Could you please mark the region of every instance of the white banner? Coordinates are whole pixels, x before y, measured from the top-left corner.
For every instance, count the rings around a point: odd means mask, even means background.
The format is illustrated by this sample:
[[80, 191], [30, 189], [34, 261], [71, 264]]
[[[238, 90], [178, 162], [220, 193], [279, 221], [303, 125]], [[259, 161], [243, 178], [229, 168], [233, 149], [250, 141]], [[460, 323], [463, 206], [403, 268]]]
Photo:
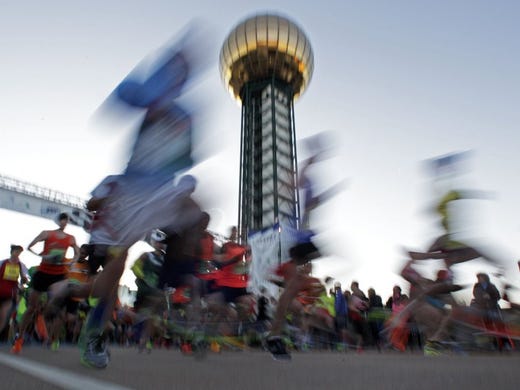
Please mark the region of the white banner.
[[279, 258], [280, 238], [280, 233], [277, 226], [269, 229], [251, 234], [247, 239], [252, 251], [252, 260], [249, 278], [248, 290], [255, 294], [259, 293], [263, 286], [271, 296], [278, 296], [278, 287], [269, 282], [274, 271], [278, 266], [280, 262]]
[[278, 296], [278, 287], [269, 281], [272, 277], [276, 269], [280, 264], [289, 260], [289, 249], [297, 242], [297, 230], [285, 225], [276, 225], [270, 228], [250, 234], [248, 238], [248, 242], [252, 251], [252, 259], [248, 289], [254, 294], [258, 294], [263, 286], [271, 296]]

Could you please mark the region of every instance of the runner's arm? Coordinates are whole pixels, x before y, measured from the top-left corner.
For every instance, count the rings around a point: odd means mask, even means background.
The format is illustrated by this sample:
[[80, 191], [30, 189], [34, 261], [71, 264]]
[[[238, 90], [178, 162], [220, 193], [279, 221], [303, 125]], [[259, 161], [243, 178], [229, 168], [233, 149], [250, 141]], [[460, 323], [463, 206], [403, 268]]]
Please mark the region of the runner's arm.
[[39, 242], [45, 241], [46, 240], [48, 236], [48, 232], [47, 231], [43, 231], [36, 237], [35, 237], [27, 247], [28, 251], [38, 256], [40, 256], [40, 254], [35, 252], [32, 248], [33, 246]]
[[73, 261], [77, 261], [79, 257], [80, 253], [80, 250], [78, 246], [74, 237], [73, 236], [72, 247], [74, 252]]
[[28, 270], [24, 263], [20, 261], [20, 265], [21, 275], [20, 274], [21, 283], [24, 284], [28, 282]]

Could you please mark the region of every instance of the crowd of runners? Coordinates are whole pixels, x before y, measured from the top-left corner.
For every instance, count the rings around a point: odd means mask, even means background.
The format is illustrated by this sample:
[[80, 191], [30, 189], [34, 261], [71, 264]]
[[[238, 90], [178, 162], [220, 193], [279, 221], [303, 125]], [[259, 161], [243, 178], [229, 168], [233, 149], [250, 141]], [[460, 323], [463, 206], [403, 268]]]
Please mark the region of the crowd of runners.
[[[79, 246], [74, 237], [64, 231], [70, 218], [64, 212], [57, 217], [58, 229], [42, 231], [25, 249], [41, 257], [40, 265], [28, 271], [20, 260], [22, 246], [12, 245], [9, 258], [0, 264], [0, 324], [13, 353], [20, 354], [28, 343], [40, 342], [55, 350], [65, 341], [78, 344], [82, 363], [92, 367], [104, 369], [110, 362], [109, 344], [136, 345], [139, 351], [150, 351], [155, 347], [177, 347], [184, 353], [199, 356], [210, 350], [217, 352], [225, 348], [264, 347], [277, 359], [290, 359], [290, 351], [324, 348], [361, 351], [365, 348], [405, 350], [410, 347], [422, 348], [425, 354], [438, 354], [449, 348], [477, 345], [484, 339], [499, 350], [512, 349], [519, 333], [518, 322], [505, 320], [498, 303], [502, 296], [486, 274], [479, 274], [473, 292], [475, 301], [466, 307], [453, 299], [452, 293], [461, 288], [454, 279], [453, 266], [482, 257], [502, 270], [503, 266], [487, 253], [456, 238], [451, 225], [450, 204], [473, 194], [451, 189], [442, 196], [437, 209], [445, 232], [424, 252], [408, 251], [401, 275], [410, 286], [408, 295], [401, 292], [408, 288], [396, 286], [386, 304], [372, 288], [365, 294], [355, 281], [346, 289], [332, 279], [321, 280], [312, 274], [312, 260], [322, 257], [311, 228], [312, 210], [340, 190], [342, 183], [317, 195], [305, 170], [324, 157], [316, 152], [303, 164], [297, 182], [302, 192], [302, 217], [291, 222], [298, 231], [288, 252], [268, 282], [279, 286], [280, 294], [267, 295], [267, 289], [252, 294], [248, 289], [249, 267], [255, 259], [245, 237], [238, 237], [234, 228], [225, 239], [217, 239], [208, 231], [209, 215], [193, 196], [198, 180], [185, 173], [197, 163], [192, 158], [192, 131], [197, 121], [178, 99], [193, 82], [194, 76], [203, 69], [199, 44], [189, 44], [196, 34], [189, 30], [183, 38], [160, 52], [153, 67], [145, 60], [146, 72], [139, 66], [120, 84], [102, 108], [109, 112], [116, 103], [118, 113], [124, 107], [142, 110], [143, 115], [126, 168], [121, 174], [106, 177], [92, 192], [86, 207], [93, 216], [89, 242]], [[144, 238], [154, 249], [132, 260], [131, 270], [136, 276], [137, 296], [132, 308], [118, 303], [119, 281], [127, 263], [128, 249]], [[438, 259], [444, 263], [435, 280], [422, 276], [417, 265], [428, 259]], [[32, 249], [43, 244], [43, 250]]]
[[[8, 342], [13, 353], [23, 353], [24, 344], [41, 344], [58, 352], [60, 343], [79, 344], [85, 364], [100, 368], [105, 367], [109, 360], [93, 359], [107, 354], [107, 343], [135, 348], [140, 352], [150, 352], [155, 348], [173, 348], [188, 354], [200, 355], [208, 351], [234, 350], [248, 348], [268, 349], [276, 359], [290, 359], [290, 350], [329, 349], [360, 352], [368, 348], [386, 351], [422, 350], [427, 355], [436, 355], [448, 351], [515, 350], [515, 341], [520, 335], [516, 304], [504, 312], [498, 304], [501, 299], [507, 299], [507, 287], [501, 293], [486, 273], [477, 273], [471, 303], [467, 305], [456, 300], [451, 293], [462, 288], [453, 282], [450, 260], [439, 270], [434, 280], [421, 276], [416, 266], [425, 256], [412, 251], [400, 274], [409, 283], [396, 287], [385, 301], [371, 287], [365, 294], [355, 280], [347, 289], [330, 277], [322, 280], [312, 275], [312, 260], [320, 256], [318, 248], [309, 239], [295, 245], [290, 249], [290, 259], [273, 270], [270, 282], [280, 287], [280, 296], [270, 296], [265, 289], [254, 295], [248, 291], [248, 268], [252, 260], [249, 246], [237, 243], [236, 229], [232, 228], [227, 238], [217, 238], [208, 231], [209, 214], [202, 212], [187, 236], [155, 229], [146, 237], [152, 249], [134, 260], [131, 267], [136, 279], [137, 292], [133, 306], [121, 305], [116, 298], [105, 311], [106, 318], [98, 318], [94, 345], [89, 345], [89, 325], [100, 299], [91, 294], [99, 277], [112, 259], [100, 256], [97, 244], [84, 244], [78, 247], [73, 236], [65, 232], [69, 216], [63, 213], [58, 216], [58, 229], [43, 231], [27, 246], [28, 251], [42, 241], [41, 264], [28, 270], [20, 259], [24, 247], [12, 244], [9, 258], [0, 262], [0, 324], [3, 342]], [[74, 253], [73, 259], [66, 259], [67, 250]]]

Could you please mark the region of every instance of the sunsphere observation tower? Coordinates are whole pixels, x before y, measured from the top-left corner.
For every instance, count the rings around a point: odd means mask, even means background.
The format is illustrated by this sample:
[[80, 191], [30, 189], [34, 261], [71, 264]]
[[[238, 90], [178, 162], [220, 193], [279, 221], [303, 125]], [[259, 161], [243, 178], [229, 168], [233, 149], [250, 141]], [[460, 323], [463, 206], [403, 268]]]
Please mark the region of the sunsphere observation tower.
[[239, 223], [238, 229], [241, 241], [246, 240], [248, 232], [258, 230], [281, 223], [297, 228], [299, 224], [299, 202], [297, 182], [296, 142], [293, 103], [305, 90], [310, 81], [313, 70], [313, 54], [310, 43], [301, 28], [287, 18], [272, 14], [261, 14], [249, 18], [238, 24], [230, 33], [224, 42], [220, 54], [220, 71], [225, 84], [232, 96], [242, 104], [241, 129], [241, 150], [240, 154]]

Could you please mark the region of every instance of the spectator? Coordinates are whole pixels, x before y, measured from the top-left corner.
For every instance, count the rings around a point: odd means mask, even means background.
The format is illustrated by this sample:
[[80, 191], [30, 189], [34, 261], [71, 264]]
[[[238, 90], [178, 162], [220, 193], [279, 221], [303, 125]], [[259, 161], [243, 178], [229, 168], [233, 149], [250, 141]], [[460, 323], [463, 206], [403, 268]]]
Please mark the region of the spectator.
[[341, 283], [337, 282], [334, 285], [334, 295], [335, 317], [335, 327], [337, 334], [338, 338], [342, 344], [344, 349], [348, 343], [347, 337], [348, 335], [348, 324], [347, 320], [348, 316], [348, 312], [347, 301], [341, 289]]
[[371, 287], [368, 291], [368, 299], [369, 309], [376, 308], [381, 308], [383, 307], [382, 300], [380, 296], [376, 294], [375, 290]]
[[[480, 311], [485, 328], [491, 332], [505, 333], [506, 331], [502, 316], [498, 302], [500, 299], [500, 293], [494, 284], [490, 280], [489, 276], [484, 273], [477, 273], [477, 282], [473, 288], [473, 293], [474, 299], [472, 305]], [[498, 349], [504, 348], [504, 341], [510, 349], [512, 346], [512, 341], [504, 337], [500, 337], [496, 339]]]
[[373, 288], [369, 288], [368, 293], [368, 312], [367, 316], [369, 331], [370, 339], [370, 343], [380, 349], [381, 344], [380, 339], [380, 333], [383, 329], [383, 326], [386, 315], [383, 309], [383, 305], [381, 297], [377, 294]]
[[363, 292], [359, 287], [359, 283], [357, 281], [353, 281], [351, 284], [351, 287], [352, 295], [357, 297], [366, 302], [368, 302], [368, 300], [366, 296]]
[[393, 292], [391, 297], [387, 300], [386, 304], [386, 308], [392, 310], [392, 314], [396, 314], [402, 310], [406, 304], [407, 299], [409, 298], [407, 296], [402, 294], [402, 291], [400, 286], [395, 285], [393, 288]]

